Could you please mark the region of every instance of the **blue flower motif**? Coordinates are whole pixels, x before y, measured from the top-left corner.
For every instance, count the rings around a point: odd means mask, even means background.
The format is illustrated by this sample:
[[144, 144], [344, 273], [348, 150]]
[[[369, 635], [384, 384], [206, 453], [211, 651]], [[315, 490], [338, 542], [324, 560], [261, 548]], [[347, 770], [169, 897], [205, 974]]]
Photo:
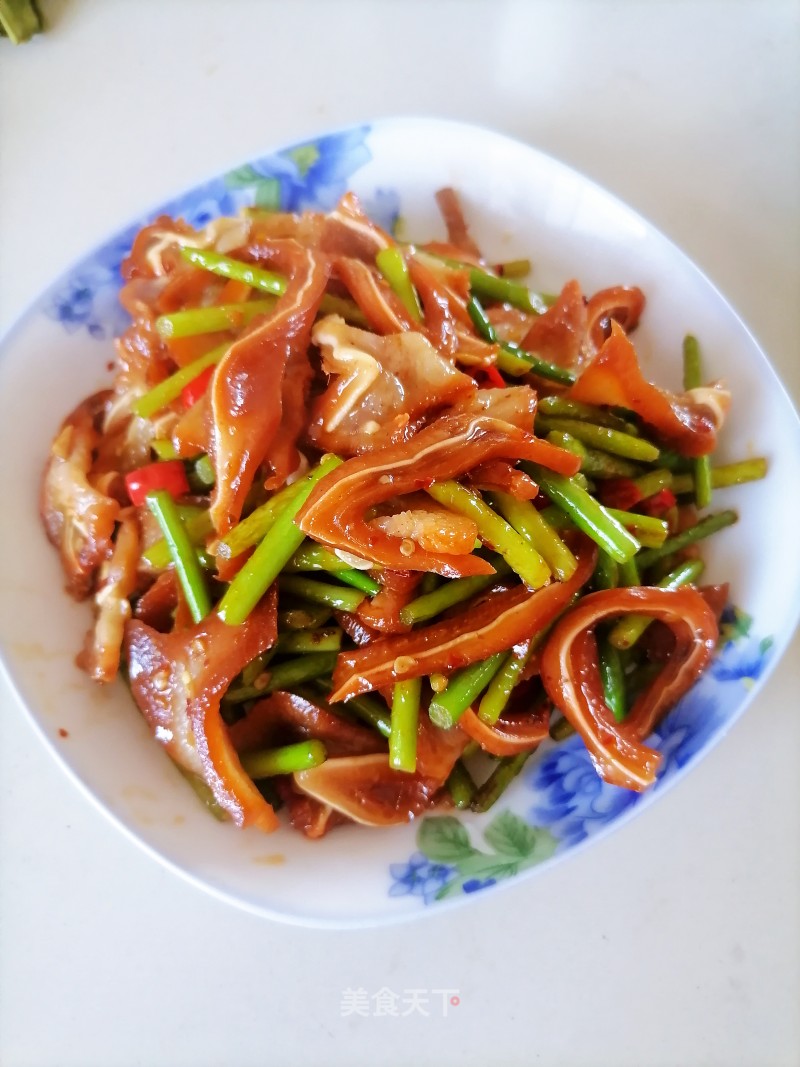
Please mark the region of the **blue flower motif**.
[[764, 670], [772, 643], [770, 639], [760, 640], [753, 638], [729, 642], [720, 649], [710, 668], [712, 676], [721, 682], [736, 681], [751, 681], [757, 679]]
[[381, 188], [376, 190], [373, 195], [362, 198], [362, 204], [368, 216], [382, 228], [390, 233], [394, 233], [400, 214], [400, 202], [398, 193], [394, 190]]
[[495, 885], [497, 880], [491, 876], [490, 878], [482, 879], [474, 878], [463, 882], [462, 887], [463, 892], [470, 893]]
[[62, 287], [53, 292], [44, 308], [45, 315], [60, 322], [70, 334], [84, 327], [94, 339], [100, 340], [119, 335], [129, 323], [129, 318], [117, 300], [118, 282], [118, 265], [115, 271], [97, 260], [69, 276]]
[[310, 144], [296, 147], [256, 162], [252, 167], [260, 176], [277, 179], [280, 187], [280, 206], [285, 211], [298, 212], [311, 208], [327, 211], [331, 210], [347, 188], [348, 180], [353, 173], [369, 161], [372, 155], [364, 142], [370, 127], [362, 126], [325, 136]]
[[595, 833], [637, 801], [638, 794], [612, 786], [600, 779], [581, 739], [573, 737], [549, 751], [541, 763], [535, 766], [528, 777], [528, 784], [540, 795], [530, 813], [530, 820], [547, 828], [559, 841], [561, 847], [576, 844]]
[[426, 904], [435, 899], [438, 893], [454, 874], [454, 868], [430, 861], [422, 852], [415, 852], [406, 864], [391, 864], [389, 869], [393, 882], [389, 890], [389, 896], [401, 896], [410, 895], [422, 897]]
[[224, 180], [228, 190], [243, 190], [250, 197], [249, 202], [288, 212], [301, 212], [308, 209], [330, 211], [347, 189], [349, 178], [372, 157], [365, 142], [370, 126], [361, 126], [325, 136], [313, 142], [299, 145], [259, 159], [228, 174]]
[[54, 294], [48, 309], [48, 314], [62, 323], [67, 331], [71, 333], [88, 323], [91, 312], [97, 275], [105, 272], [94, 272], [70, 277], [63, 289]]
[[718, 729], [721, 722], [726, 716], [726, 702], [720, 700], [717, 687], [701, 682], [681, 700], [667, 717], [661, 722], [652, 736], [648, 740], [648, 744], [662, 752], [662, 763], [659, 769], [659, 779], [663, 780], [684, 766], [704, 748]]
[[222, 215], [236, 215], [241, 208], [252, 205], [254, 200], [253, 189], [245, 185], [234, 187], [223, 176], [212, 180], [167, 203], [158, 211], [158, 215], [164, 214], [174, 218], [182, 218], [191, 228], [201, 230], [212, 220]]
[[[211, 180], [166, 203], [153, 217], [163, 214], [182, 219], [194, 229], [201, 229], [217, 216], [237, 214], [242, 208], [256, 204], [285, 211], [298, 212], [308, 209], [331, 210], [348, 187], [349, 177], [372, 158], [366, 140], [370, 127], [363, 125], [267, 156], [228, 174]], [[121, 334], [130, 322], [118, 302], [117, 293], [121, 283], [120, 267], [139, 228], [151, 220], [143, 219], [97, 251], [89, 260], [79, 266], [53, 294], [44, 309], [47, 316], [59, 322], [71, 333], [84, 328], [97, 340]], [[377, 222], [388, 229], [392, 228], [399, 214], [399, 200], [395, 192], [379, 189], [367, 203]]]

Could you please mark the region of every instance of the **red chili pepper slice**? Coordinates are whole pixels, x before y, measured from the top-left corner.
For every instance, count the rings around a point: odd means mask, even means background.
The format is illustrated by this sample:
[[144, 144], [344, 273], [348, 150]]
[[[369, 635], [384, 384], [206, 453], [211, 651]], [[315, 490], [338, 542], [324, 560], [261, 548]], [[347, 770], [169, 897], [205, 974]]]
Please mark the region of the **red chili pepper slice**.
[[506, 388], [506, 383], [496, 366], [491, 364], [481, 369], [483, 369], [489, 387], [500, 388]]
[[653, 517], [659, 518], [664, 516], [670, 509], [676, 506], [676, 498], [673, 492], [669, 488], [664, 488], [641, 503], [641, 508], [644, 513]]
[[166, 490], [175, 498], [186, 495], [190, 490], [183, 463], [178, 460], [170, 460], [147, 465], [130, 472], [125, 477], [125, 484], [132, 503], [136, 506], [143, 506], [148, 493], [160, 490]]
[[615, 478], [604, 480], [599, 486], [598, 495], [604, 506], [625, 510], [630, 510], [642, 501], [643, 494], [633, 480], [629, 478]]
[[207, 390], [216, 368], [214, 366], [210, 366], [203, 371], [195, 378], [186, 385], [181, 392], [180, 397], [183, 406], [188, 409], [200, 400]]

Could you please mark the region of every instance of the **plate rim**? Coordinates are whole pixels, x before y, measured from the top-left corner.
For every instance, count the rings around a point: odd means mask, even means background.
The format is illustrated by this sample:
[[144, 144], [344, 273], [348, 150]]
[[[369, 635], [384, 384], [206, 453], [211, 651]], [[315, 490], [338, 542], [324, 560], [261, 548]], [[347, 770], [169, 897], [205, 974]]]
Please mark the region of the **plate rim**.
[[[272, 145], [227, 169], [219, 169], [166, 196], [159, 203], [135, 214], [79, 255], [31, 298], [0, 335], [0, 364], [8, 357], [6, 350], [12, 348], [16, 334], [34, 318], [47, 296], [119, 235], [153, 217], [169, 203], [249, 162], [329, 137], [362, 129], [368, 131], [418, 126], [452, 130], [464, 136], [479, 135], [514, 145], [539, 165], [560, 169], [578, 179], [581, 185], [589, 187], [641, 225], [680, 259], [681, 266], [708, 288], [728, 317], [742, 332], [760, 361], [760, 370], [769, 369], [770, 386], [782, 396], [796, 432], [800, 430], [799, 412], [786, 386], [750, 327], [716, 284], [665, 232], [611, 191], [575, 167], [514, 136], [488, 126], [432, 116], [401, 115], [328, 127], [298, 139]], [[474, 895], [462, 894], [437, 902], [435, 907], [418, 907], [357, 917], [298, 914], [248, 900], [192, 871], [164, 853], [100, 798], [69, 761], [23, 694], [25, 672], [12, 662], [12, 655], [3, 642], [0, 646], [0, 669], [25, 716], [51, 754], [80, 790], [126, 837], [189, 884], [248, 913], [297, 926], [320, 929], [354, 929], [393, 925], [418, 919], [424, 915], [441, 914], [466, 904]], [[765, 667], [731, 714], [725, 718], [698, 752], [665, 781], [587, 838], [562, 850], [542, 862], [492, 886], [493, 891], [528, 882], [531, 877], [572, 856], [626, 824], [668, 791], [690, 771], [699, 765], [725, 737], [758, 696], [792, 641], [800, 619], [800, 596], [795, 596], [793, 616], [775, 639]]]

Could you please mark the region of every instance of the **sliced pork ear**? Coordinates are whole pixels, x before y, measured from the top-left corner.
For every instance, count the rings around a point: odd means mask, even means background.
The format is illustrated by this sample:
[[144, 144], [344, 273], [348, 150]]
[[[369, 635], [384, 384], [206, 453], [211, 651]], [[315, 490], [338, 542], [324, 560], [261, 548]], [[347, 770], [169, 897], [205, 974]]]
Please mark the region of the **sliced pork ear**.
[[491, 305], [485, 309], [487, 317], [492, 324], [499, 339], [504, 342], [510, 342], [522, 346], [523, 340], [530, 329], [537, 316], [511, 306], [507, 304]]
[[290, 466], [297, 420], [290, 408], [304, 408], [305, 396], [286, 396], [284, 386], [305, 388], [309, 379], [307, 351], [311, 330], [327, 281], [327, 268], [315, 254], [292, 239], [264, 243], [261, 248], [262, 258], [290, 277], [287, 288], [271, 313], [254, 321], [250, 329], [233, 343], [214, 372], [209, 394], [213, 421], [212, 448], [216, 480], [211, 512], [216, 531], [224, 534], [238, 519], [256, 472], [280, 436], [281, 463]]
[[119, 503], [93, 486], [90, 479], [94, 452], [99, 440], [98, 425], [102, 418], [111, 394], [103, 391], [87, 399], [68, 416], [52, 444], [44, 475], [40, 498], [40, 512], [49, 540], [59, 551], [69, 593], [79, 599], [86, 597], [92, 589], [98, 569], [112, 552], [112, 538], [120, 508]]
[[121, 270], [123, 278], [127, 281], [140, 278], [151, 279], [160, 277], [171, 272], [182, 264], [180, 249], [182, 245], [198, 243], [200, 235], [181, 220], [176, 220], [166, 215], [161, 215], [151, 224], [142, 228], [134, 239], [130, 254], [122, 261]]
[[322, 705], [298, 694], [277, 690], [253, 706], [246, 716], [228, 728], [231, 740], [238, 753], [251, 752], [262, 748], [275, 747], [307, 739], [316, 739], [322, 741], [329, 757], [369, 754], [385, 750], [386, 744], [381, 736], [366, 726], [348, 721]]
[[470, 485], [480, 490], [497, 491], [506, 493], [520, 500], [532, 500], [538, 495], [539, 487], [527, 474], [515, 468], [510, 464], [502, 461], [492, 461], [477, 465], [469, 474], [467, 480]]
[[292, 346], [286, 361], [281, 387], [281, 417], [279, 425], [265, 458], [271, 472], [265, 483], [266, 489], [277, 489], [285, 485], [290, 476], [297, 476], [307, 468], [307, 461], [297, 447], [298, 442], [304, 432], [308, 419], [308, 399], [314, 373], [309, 358], [306, 347]]
[[468, 735], [458, 726], [451, 729], [443, 729], [432, 723], [427, 712], [419, 716], [417, 735], [417, 774], [429, 779], [433, 779], [444, 785], [456, 762], [462, 755], [469, 741]]
[[387, 753], [353, 756], [327, 760], [316, 768], [293, 775], [295, 786], [304, 793], [361, 825], [384, 826], [405, 823], [427, 810], [442, 784], [436, 779], [396, 771], [390, 766]]
[[321, 251], [333, 255], [342, 255], [374, 262], [377, 253], [393, 244], [392, 238], [368, 217], [355, 194], [349, 191], [341, 198], [334, 211], [324, 216], [319, 240]]
[[301, 215], [277, 213], [266, 214], [253, 220], [248, 239], [235, 253], [260, 263], [264, 258], [264, 248], [275, 239], [293, 238], [306, 247], [317, 251], [331, 258], [346, 257], [372, 264], [378, 252], [394, 243], [393, 239], [367, 216], [355, 194], [349, 191], [342, 197], [333, 211], [329, 213], [305, 212]]
[[319, 767], [293, 775], [294, 787], [327, 808], [363, 825], [382, 826], [408, 822], [430, 807], [433, 799], [443, 786], [454, 765], [470, 740], [458, 727], [448, 731], [442, 730], [431, 723], [427, 713], [422, 713], [419, 720], [417, 736], [417, 768], [414, 774], [399, 772], [390, 767], [386, 753], [329, 759]]
[[485, 751], [500, 758], [518, 754], [525, 751], [530, 752], [548, 737], [551, 705], [545, 700], [532, 707], [521, 710], [506, 710], [496, 723], [490, 725], [484, 722], [472, 708], [468, 708], [459, 721], [462, 730]]
[[453, 408], [453, 414], [473, 414], [497, 419], [523, 430], [532, 433], [537, 404], [537, 394], [530, 386], [518, 385], [507, 388], [478, 389], [474, 394], [462, 398]]
[[419, 572], [384, 569], [378, 575], [382, 590], [372, 598], [366, 598], [357, 610], [357, 618], [369, 627], [382, 633], [404, 633], [412, 628], [401, 621], [400, 612], [414, 597], [423, 576]]
[[[651, 586], [597, 591], [585, 597], [557, 623], [541, 651], [541, 678], [549, 697], [581, 735], [599, 776], [610, 783], [640, 792], [654, 782], [661, 755], [643, 743], [663, 714], [679, 700], [711, 662], [719, 630], [712, 610], [698, 590], [688, 586], [674, 591]], [[666, 623], [674, 635], [673, 652], [657, 676], [637, 699], [622, 724], [616, 723], [604, 697], [595, 632], [596, 626], [609, 618], [628, 613], [646, 615]]]
[[634, 287], [616, 286], [596, 292], [589, 300], [586, 309], [586, 317], [587, 351], [592, 354], [599, 350], [609, 333], [611, 321], [615, 321], [628, 333], [634, 330], [638, 323], [645, 306], [645, 296], [641, 289]]
[[139, 529], [135, 509], [122, 511], [111, 556], [100, 565], [97, 587], [94, 595], [96, 616], [94, 624], [87, 635], [83, 652], [78, 655], [78, 666], [87, 672], [94, 681], [105, 683], [113, 681], [118, 672], [125, 625], [131, 616], [130, 598], [136, 589], [140, 546]]
[[233, 679], [251, 660], [274, 645], [277, 631], [277, 596], [274, 585], [245, 622], [238, 626], [228, 626], [215, 614], [179, 632], [161, 634], [137, 619], [127, 622], [124, 643], [132, 695], [156, 738], [180, 767], [206, 782], [215, 799], [236, 824], [271, 831], [278, 826], [276, 815], [243, 769], [220, 714], [220, 700]]
[[582, 541], [578, 550], [578, 568], [566, 582], [553, 582], [533, 592], [521, 585], [474, 600], [456, 614], [403, 635], [379, 638], [355, 650], [342, 651], [338, 656], [333, 674], [332, 702], [344, 701], [376, 689], [383, 690], [399, 681], [441, 673], [448, 676], [455, 670], [510, 648], [549, 626], [565, 609], [575, 595], [590, 578], [596, 558], [596, 547], [587, 539]]
[[693, 390], [680, 396], [658, 388], [645, 379], [641, 371], [636, 350], [621, 326], [612, 319], [611, 333], [600, 350], [566, 394], [568, 398], [592, 404], [622, 407], [633, 411], [656, 432], [660, 439], [686, 456], [695, 457], [709, 454], [715, 448], [717, 433], [723, 423], [730, 401], [730, 393], [719, 386]]
[[473, 326], [465, 303], [447, 284], [444, 278], [438, 274], [417, 256], [411, 256], [408, 260], [408, 266], [411, 279], [421, 299], [425, 315], [426, 330], [430, 339], [439, 351], [451, 357], [455, 355], [459, 348], [459, 327], [468, 333], [472, 332]]
[[469, 232], [458, 195], [452, 187], [444, 187], [436, 192], [435, 198], [444, 220], [448, 235], [448, 241], [451, 245], [475, 259], [480, 260], [481, 256], [480, 250], [472, 238]]
[[492, 573], [492, 566], [476, 555], [417, 549], [415, 542], [389, 536], [369, 520], [368, 511], [385, 502], [440, 481], [459, 477], [482, 461], [529, 459], [568, 475], [576, 473], [580, 459], [498, 418], [464, 413], [442, 416], [414, 436], [408, 443], [351, 458], [319, 482], [298, 514], [297, 526], [318, 542], [396, 570], [433, 571], [449, 578]]
[[337, 257], [334, 262], [333, 273], [345, 286], [363, 314], [370, 328], [380, 335], [396, 333], [412, 329], [413, 325], [411, 318], [399, 299], [372, 267], [363, 261], [350, 257]]
[[328, 805], [322, 803], [296, 789], [292, 779], [288, 777], [276, 780], [276, 787], [279, 797], [285, 805], [292, 827], [312, 840], [321, 838], [337, 826], [349, 822], [347, 818]]
[[178, 581], [173, 567], [161, 572], [155, 580], [136, 602], [134, 610], [135, 617], [150, 627], [160, 632], [166, 633], [172, 628], [173, 616], [179, 601]]
[[322, 367], [331, 379], [328, 387], [312, 406], [309, 439], [320, 448], [348, 456], [372, 451], [391, 443], [391, 434], [400, 419], [404, 426], [429, 411], [442, 408], [475, 393], [475, 384], [472, 378], [458, 370], [432, 346], [422, 334], [410, 331], [379, 336], [349, 325], [339, 316], [327, 316], [315, 325], [312, 337], [322, 351]]
[[521, 347], [556, 365], [573, 370], [578, 368], [584, 360], [584, 350], [587, 327], [586, 303], [578, 281], [572, 280], [566, 283], [555, 304], [544, 313], [533, 320], [521, 343]]

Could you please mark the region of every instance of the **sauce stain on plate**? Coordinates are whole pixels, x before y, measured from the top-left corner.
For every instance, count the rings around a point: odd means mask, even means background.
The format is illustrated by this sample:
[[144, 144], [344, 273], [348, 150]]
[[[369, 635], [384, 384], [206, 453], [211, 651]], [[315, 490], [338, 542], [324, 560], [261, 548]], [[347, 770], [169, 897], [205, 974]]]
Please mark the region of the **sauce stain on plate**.
[[51, 661], [66, 656], [63, 650], [56, 651], [48, 650], [38, 641], [16, 641], [10, 643], [10, 648], [13, 655], [19, 659], [28, 662], [37, 661]]

